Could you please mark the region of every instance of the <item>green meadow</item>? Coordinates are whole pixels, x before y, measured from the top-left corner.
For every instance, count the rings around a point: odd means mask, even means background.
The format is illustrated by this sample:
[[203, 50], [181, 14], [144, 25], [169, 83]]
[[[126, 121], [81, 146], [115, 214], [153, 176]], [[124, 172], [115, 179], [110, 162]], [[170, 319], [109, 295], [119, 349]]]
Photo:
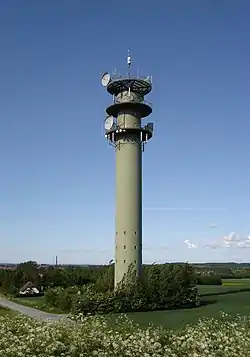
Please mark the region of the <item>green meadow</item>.
[[131, 318], [142, 326], [146, 326], [150, 323], [158, 325], [162, 325], [167, 328], [171, 328], [176, 329], [181, 328], [188, 324], [195, 324], [201, 317], [214, 317], [220, 320], [221, 311], [234, 316], [238, 314], [245, 316], [250, 316], [250, 279], [229, 279], [227, 280], [223, 280], [223, 284], [219, 286], [213, 285], [199, 285], [198, 289], [201, 296], [201, 306], [197, 308], [189, 309], [172, 310], [162, 311], [139, 312], [128, 314]]

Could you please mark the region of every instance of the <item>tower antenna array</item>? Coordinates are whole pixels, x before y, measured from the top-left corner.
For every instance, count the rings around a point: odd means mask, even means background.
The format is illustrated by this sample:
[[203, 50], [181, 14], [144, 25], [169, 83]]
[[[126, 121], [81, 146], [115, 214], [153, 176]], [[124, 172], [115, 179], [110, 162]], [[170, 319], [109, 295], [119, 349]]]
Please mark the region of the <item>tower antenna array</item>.
[[132, 60], [131, 55], [131, 51], [129, 48], [128, 53], [127, 60], [128, 72], [129, 78], [130, 76], [130, 72]]
[[128, 74], [122, 77], [114, 75], [110, 75], [107, 71], [102, 77], [102, 85], [106, 88], [107, 92], [113, 96], [113, 103], [106, 108], [107, 115], [104, 125], [105, 136], [110, 144], [115, 148], [116, 156], [116, 218], [115, 241], [115, 287], [119, 283], [132, 265], [136, 271], [137, 276], [141, 274], [142, 258], [142, 153], [144, 150], [144, 145], [153, 135], [153, 122], [142, 127], [142, 119], [148, 116], [152, 113], [152, 105], [148, 102], [144, 100], [144, 96], [151, 92], [152, 88], [151, 76], [146, 77], [132, 76], [130, 72], [131, 66], [131, 53], [129, 49], [127, 58]]

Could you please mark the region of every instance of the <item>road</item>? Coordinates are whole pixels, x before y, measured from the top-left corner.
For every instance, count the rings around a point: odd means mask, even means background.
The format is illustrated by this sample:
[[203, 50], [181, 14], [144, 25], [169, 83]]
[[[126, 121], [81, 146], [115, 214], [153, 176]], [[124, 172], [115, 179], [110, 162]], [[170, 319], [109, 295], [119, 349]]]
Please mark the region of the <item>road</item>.
[[30, 317], [35, 318], [41, 320], [58, 320], [67, 318], [70, 315], [66, 314], [53, 314], [44, 312], [30, 307], [21, 305], [14, 302], [10, 300], [6, 299], [1, 296], [0, 297], [0, 306], [16, 311]]

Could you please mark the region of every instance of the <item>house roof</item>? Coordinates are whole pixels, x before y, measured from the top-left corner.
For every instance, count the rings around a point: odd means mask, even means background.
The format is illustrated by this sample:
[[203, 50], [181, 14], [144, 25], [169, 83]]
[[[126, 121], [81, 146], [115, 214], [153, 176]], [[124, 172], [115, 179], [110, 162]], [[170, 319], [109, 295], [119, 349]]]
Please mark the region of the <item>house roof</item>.
[[30, 281], [29, 281], [23, 285], [24, 286], [20, 288], [21, 293], [22, 292], [29, 288], [29, 289], [37, 287], [36, 286], [36, 285]]

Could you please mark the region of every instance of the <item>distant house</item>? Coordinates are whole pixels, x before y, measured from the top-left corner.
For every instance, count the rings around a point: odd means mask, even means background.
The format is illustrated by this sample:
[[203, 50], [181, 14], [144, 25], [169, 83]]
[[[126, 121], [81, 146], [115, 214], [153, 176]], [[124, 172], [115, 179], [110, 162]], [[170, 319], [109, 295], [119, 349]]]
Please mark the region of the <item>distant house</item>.
[[36, 295], [40, 293], [40, 292], [36, 286], [36, 285], [29, 281], [28, 282], [24, 284], [22, 288], [20, 289], [19, 294], [22, 295]]

